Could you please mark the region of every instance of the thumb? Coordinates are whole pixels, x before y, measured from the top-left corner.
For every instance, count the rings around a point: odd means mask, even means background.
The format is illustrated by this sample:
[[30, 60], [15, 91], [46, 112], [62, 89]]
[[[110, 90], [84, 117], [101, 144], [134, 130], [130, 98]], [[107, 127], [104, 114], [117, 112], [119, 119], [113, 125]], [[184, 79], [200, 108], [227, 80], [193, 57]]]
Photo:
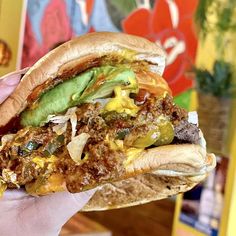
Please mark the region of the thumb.
[[29, 68], [26, 68], [24, 69], [10, 73], [6, 75], [5, 76], [0, 78], [0, 104], [13, 92], [19, 83], [22, 75], [26, 73]]
[[32, 223], [38, 225], [40, 229], [44, 229], [48, 231], [48, 229], [58, 232], [65, 223], [86, 204], [93, 195], [97, 189], [93, 189], [91, 190], [79, 193], [73, 194], [66, 192], [55, 193], [47, 196], [39, 197], [35, 197], [34, 202], [31, 206], [26, 208], [21, 216], [24, 219], [29, 219], [30, 217]]
[[42, 215], [43, 218], [48, 218], [48, 219], [52, 218], [53, 220], [53, 224], [60, 225], [62, 225], [70, 218], [76, 213], [83, 208], [93, 195], [95, 193], [96, 189], [92, 189], [84, 192], [73, 194], [66, 192], [55, 193], [50, 195], [36, 198], [36, 200], [35, 204], [36, 204], [38, 209], [42, 209], [43, 210]]

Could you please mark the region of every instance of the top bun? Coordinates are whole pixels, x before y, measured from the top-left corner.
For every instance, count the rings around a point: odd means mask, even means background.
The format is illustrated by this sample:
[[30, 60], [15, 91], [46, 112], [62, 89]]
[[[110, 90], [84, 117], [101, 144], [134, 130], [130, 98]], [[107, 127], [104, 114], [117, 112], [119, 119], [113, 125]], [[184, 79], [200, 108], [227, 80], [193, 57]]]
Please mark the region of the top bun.
[[150, 70], [160, 75], [162, 75], [165, 65], [165, 54], [159, 45], [151, 42], [146, 39], [139, 37], [122, 33], [102, 32], [97, 32], [91, 33], [79, 37], [65, 43], [51, 51], [34, 64], [24, 76], [14, 92], [4, 102], [0, 107], [1, 118], [0, 121], [0, 127], [7, 125], [10, 120], [20, 114], [27, 106], [27, 99], [34, 89], [43, 84], [51, 81], [66, 74], [73, 74], [73, 70], [82, 71], [87, 68], [86, 63], [96, 66], [96, 60], [105, 56], [116, 54], [118, 54], [120, 59], [124, 58], [127, 59], [127, 54], [125, 55], [125, 50], [133, 51], [134, 55], [128, 58], [130, 62], [135, 61], [145, 61], [150, 63]]

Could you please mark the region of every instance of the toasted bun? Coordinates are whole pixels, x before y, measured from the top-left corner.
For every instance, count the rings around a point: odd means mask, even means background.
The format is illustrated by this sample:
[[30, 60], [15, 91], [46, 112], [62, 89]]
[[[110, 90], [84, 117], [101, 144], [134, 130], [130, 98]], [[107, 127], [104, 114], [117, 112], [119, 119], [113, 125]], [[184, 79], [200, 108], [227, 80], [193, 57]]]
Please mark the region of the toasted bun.
[[198, 145], [185, 144], [187, 145], [171, 145], [154, 148], [143, 152], [140, 157], [131, 162], [127, 170], [132, 172], [141, 173], [133, 177], [112, 183], [107, 183], [100, 187], [92, 198], [82, 210], [83, 211], [98, 211], [132, 206], [147, 203], [151, 201], [163, 199], [192, 189], [195, 185], [204, 180], [208, 174], [216, 166], [216, 159], [214, 154], [206, 154], [206, 150]]
[[[34, 89], [41, 85], [65, 74], [71, 74], [86, 69], [86, 64], [96, 65], [96, 62], [103, 57], [115, 54], [118, 54], [120, 59], [124, 58], [131, 61], [146, 61], [150, 63], [150, 70], [160, 75], [162, 74], [165, 66], [165, 53], [159, 46], [143, 38], [131, 35], [121, 33], [101, 32], [94, 33], [91, 33], [74, 39], [58, 47], [47, 54], [43, 57], [33, 66], [29, 70], [22, 79], [21, 82], [11, 95], [0, 107], [1, 118], [0, 121], [0, 127], [5, 125], [13, 118], [23, 111], [27, 105], [27, 99]], [[125, 50], [132, 51], [132, 56], [126, 55]]]
[[95, 194], [81, 211], [96, 211], [112, 209], [132, 206], [142, 204], [172, 196], [190, 190], [197, 184], [205, 179], [208, 174], [216, 165], [216, 160], [214, 154], [206, 154], [205, 149], [197, 145], [171, 145], [150, 149], [146, 151], [138, 158], [131, 162], [128, 168], [128, 171], [136, 171], [136, 173], [143, 173], [133, 177], [112, 183], [108, 183], [98, 188]]
[[206, 174], [192, 177], [187, 176], [177, 177], [161, 176], [154, 173], [146, 173], [135, 177], [112, 183], [108, 183], [102, 186], [98, 189], [94, 195], [81, 211], [97, 211], [113, 209], [133, 206], [147, 203], [153, 201], [163, 199], [180, 193], [185, 192], [191, 189], [200, 182], [206, 178]]
[[158, 175], [173, 176], [188, 176], [199, 175], [207, 173], [212, 170], [215, 166], [215, 158], [214, 154], [207, 154], [205, 149], [199, 145], [189, 144], [184, 144], [176, 145], [172, 144], [149, 149], [145, 150], [138, 155], [140, 156], [133, 160], [126, 166], [126, 170], [127, 174], [152, 172], [155, 171]]

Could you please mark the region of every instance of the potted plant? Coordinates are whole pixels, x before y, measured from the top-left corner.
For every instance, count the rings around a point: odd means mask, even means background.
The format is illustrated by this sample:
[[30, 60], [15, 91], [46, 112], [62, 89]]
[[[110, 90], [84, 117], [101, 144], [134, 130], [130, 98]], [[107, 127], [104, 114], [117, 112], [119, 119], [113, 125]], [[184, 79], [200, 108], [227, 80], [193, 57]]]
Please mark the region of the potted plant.
[[[229, 0], [225, 0], [223, 4], [221, 0], [200, 0], [196, 12], [195, 18], [200, 34], [202, 40], [204, 41], [208, 34], [210, 33], [215, 36], [214, 41], [217, 55], [213, 67], [212, 71], [199, 68], [194, 68], [196, 84], [198, 95], [198, 103], [199, 123], [201, 128], [205, 134], [209, 149], [214, 152], [220, 154], [227, 154], [225, 148], [229, 119], [231, 100], [232, 97], [235, 93], [235, 88], [233, 84], [233, 66], [226, 60], [225, 47], [229, 44], [230, 40], [229, 33], [235, 31], [236, 31], [236, 22], [234, 17], [236, 5], [236, 1]], [[215, 17], [211, 17], [211, 13], [215, 15]]]
[[[233, 80], [234, 68], [227, 60], [225, 53], [225, 49], [232, 39], [231, 39], [229, 34], [236, 31], [236, 21], [234, 16], [236, 7], [236, 0], [225, 0], [223, 3], [222, 0], [200, 0], [195, 15], [195, 20], [200, 34], [200, 38], [204, 41], [208, 34], [211, 33], [214, 37], [214, 42], [216, 50], [216, 58], [212, 70], [210, 71], [200, 68], [194, 68], [196, 85], [198, 93], [198, 104], [199, 124], [206, 138], [209, 150], [219, 154], [227, 154], [227, 151], [225, 147], [229, 124], [229, 119], [231, 100], [235, 93], [235, 88]], [[210, 17], [212, 13], [215, 17]]]
[[206, 137], [205, 137], [208, 145], [208, 149], [213, 152], [220, 154], [226, 154], [225, 145], [224, 146], [227, 136], [229, 118], [231, 102], [231, 99], [235, 92], [235, 88], [233, 82], [233, 70], [231, 64], [224, 61], [216, 60], [214, 64], [212, 72], [205, 69], [201, 69], [197, 68], [194, 69], [195, 75], [196, 86], [198, 94], [198, 105], [199, 123], [202, 130]]

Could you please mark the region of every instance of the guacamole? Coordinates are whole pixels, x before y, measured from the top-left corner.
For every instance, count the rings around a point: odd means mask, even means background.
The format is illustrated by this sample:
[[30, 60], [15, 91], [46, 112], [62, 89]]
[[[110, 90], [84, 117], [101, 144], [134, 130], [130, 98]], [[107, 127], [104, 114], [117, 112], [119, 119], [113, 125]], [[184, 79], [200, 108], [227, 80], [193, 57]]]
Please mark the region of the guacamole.
[[53, 115], [64, 112], [69, 108], [83, 103], [93, 102], [93, 100], [106, 97], [111, 95], [113, 91], [116, 86], [121, 86], [125, 89], [135, 92], [137, 89], [137, 84], [134, 72], [131, 69], [124, 66], [119, 66], [115, 67], [111, 66], [104, 66], [91, 69], [57, 85], [53, 88], [47, 91], [41, 95], [37, 102], [27, 109], [21, 114], [21, 126], [41, 126], [45, 124], [49, 115]]

